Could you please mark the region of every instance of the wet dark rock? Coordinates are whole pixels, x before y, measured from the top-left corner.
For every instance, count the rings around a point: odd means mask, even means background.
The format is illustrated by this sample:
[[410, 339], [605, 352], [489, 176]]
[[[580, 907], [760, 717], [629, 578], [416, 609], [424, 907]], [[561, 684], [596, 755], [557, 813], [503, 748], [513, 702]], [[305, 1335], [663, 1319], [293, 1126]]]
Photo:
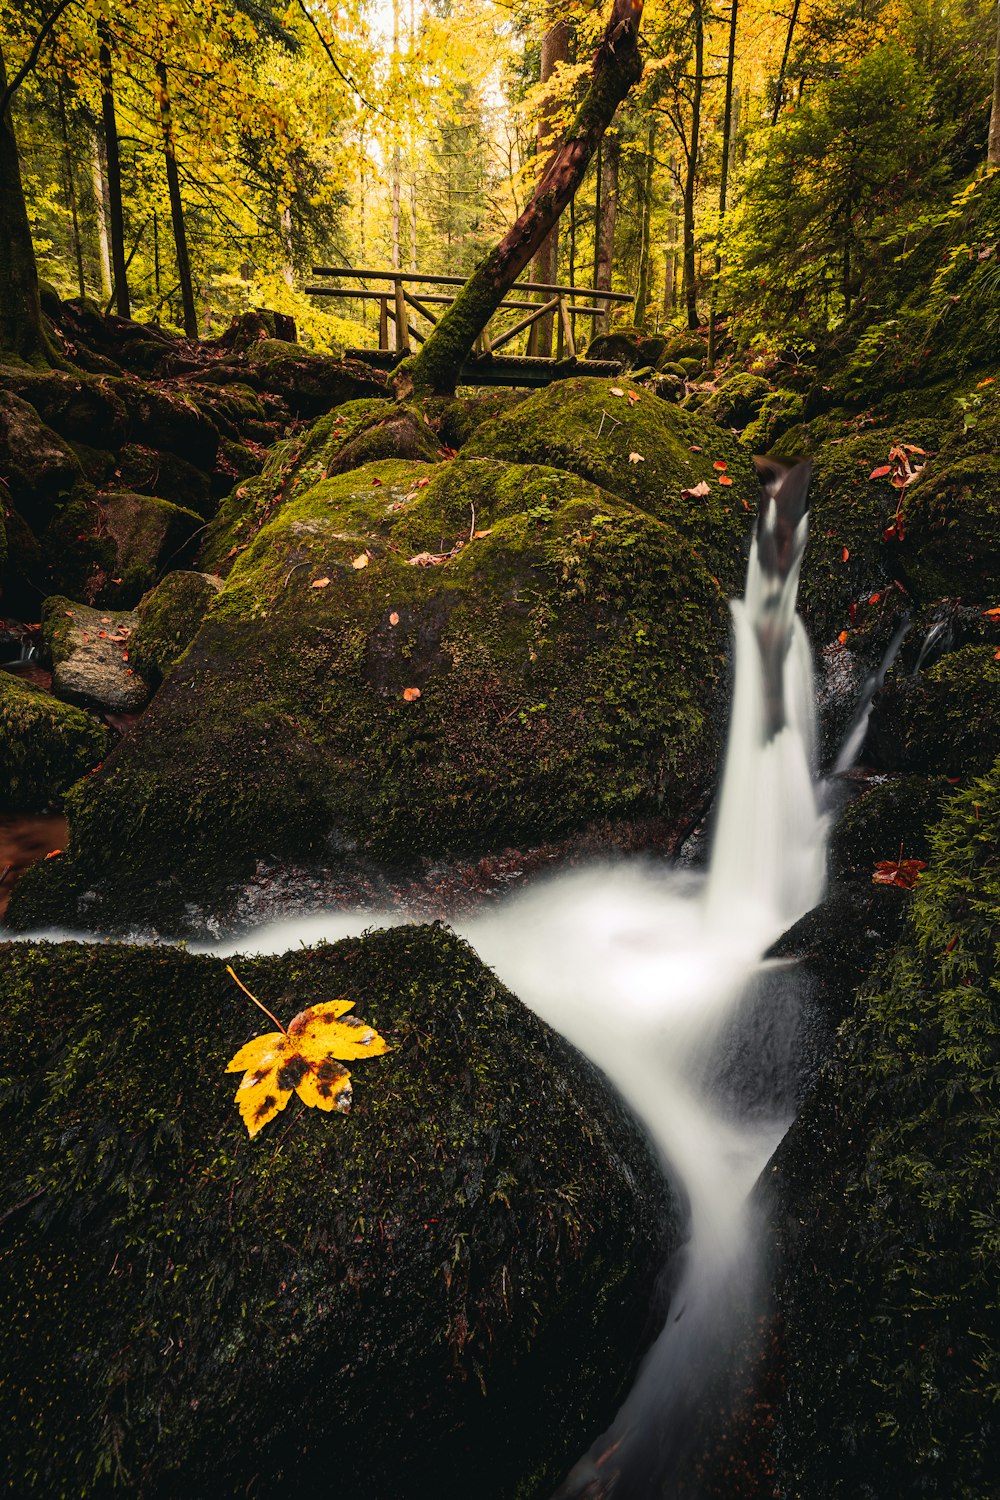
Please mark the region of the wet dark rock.
[[176, 454], [201, 470], [210, 471], [214, 463], [219, 441], [217, 429], [192, 401], [145, 383], [123, 380], [116, 383], [116, 390], [128, 412], [131, 441], [148, 447]]
[[902, 563], [923, 600], [944, 596], [993, 602], [1000, 593], [1000, 460], [991, 452], [929, 466], [926, 476], [907, 492], [904, 510], [906, 533], [901, 548]]
[[103, 450], [116, 450], [128, 439], [130, 426], [128, 412], [114, 381], [104, 378], [95, 378], [60, 372], [32, 373], [0, 369], [0, 387], [28, 402], [34, 407], [43, 423], [67, 440]]
[[298, 1100], [250, 1142], [232, 1099], [238, 1079], [222, 1069], [245, 1040], [265, 1027], [218, 960], [158, 947], [11, 945], [0, 964], [0, 1051], [6, 1074], [0, 1130], [4, 1159], [0, 1348], [6, 1471], [20, 1491], [105, 1496], [116, 1483], [150, 1498], [316, 1490], [318, 1467], [333, 1465], [336, 1490], [351, 1495], [546, 1500], [571, 1455], [610, 1419], [649, 1338], [660, 1266], [680, 1240], [680, 1211], [644, 1138], [599, 1074], [505, 990], [467, 947], [442, 928], [406, 927], [274, 959], [235, 961], [240, 978], [284, 1019], [318, 1001], [345, 995], [393, 1046], [388, 1055], [352, 1064], [354, 1101], [348, 1117], [303, 1109]]
[[4, 749], [0, 761], [0, 812], [35, 812], [57, 803], [72, 784], [101, 761], [112, 745], [112, 734], [91, 715], [19, 679], [10, 672], [0, 670], [0, 743]]
[[970, 644], [946, 655], [915, 677], [902, 663], [888, 673], [884, 687], [875, 698], [864, 754], [880, 769], [910, 771], [958, 777], [981, 774], [989, 768], [1000, 751], [1000, 663], [992, 646]]
[[68, 495], [83, 479], [82, 468], [75, 454], [57, 434], [43, 424], [34, 407], [10, 392], [0, 390], [0, 476], [9, 488], [14, 503], [31, 526], [42, 525], [51, 517], [61, 497]]
[[423, 408], [432, 426], [436, 428], [443, 445], [456, 450], [464, 445], [475, 430], [485, 422], [509, 412], [527, 399], [528, 392], [499, 388], [474, 391], [454, 398], [430, 398], [424, 402]]
[[150, 684], [129, 661], [129, 637], [136, 624], [135, 613], [100, 611], [58, 596], [45, 600], [42, 616], [42, 626], [46, 649], [53, 667], [53, 693], [68, 702], [108, 709], [117, 713], [132, 712], [144, 707], [151, 694]]

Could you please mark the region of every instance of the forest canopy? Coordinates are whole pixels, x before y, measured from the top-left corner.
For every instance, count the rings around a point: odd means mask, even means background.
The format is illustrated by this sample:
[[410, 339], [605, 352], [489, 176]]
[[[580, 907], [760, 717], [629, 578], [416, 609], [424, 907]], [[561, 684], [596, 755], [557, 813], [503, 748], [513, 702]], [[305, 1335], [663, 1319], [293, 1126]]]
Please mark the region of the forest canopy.
[[[516, 0], [347, 0], [336, 6], [313, 0], [138, 0], [128, 7], [91, 0], [31, 0], [2, 9], [6, 90], [39, 275], [62, 296], [87, 296], [120, 313], [204, 337], [221, 333], [234, 313], [261, 305], [294, 315], [303, 340], [320, 349], [378, 342], [376, 301], [320, 300], [307, 294], [312, 266], [387, 267], [466, 276], [525, 206], [553, 144], [573, 117], [605, 19], [602, 8], [571, 0], [539, 10]], [[996, 51], [995, 5], [985, 0], [738, 0], [649, 0], [641, 24], [644, 74], [619, 110], [557, 228], [535, 260], [535, 279], [629, 292], [614, 322], [646, 330], [730, 313], [744, 340], [818, 336], [897, 285], [913, 252], [986, 152]]]

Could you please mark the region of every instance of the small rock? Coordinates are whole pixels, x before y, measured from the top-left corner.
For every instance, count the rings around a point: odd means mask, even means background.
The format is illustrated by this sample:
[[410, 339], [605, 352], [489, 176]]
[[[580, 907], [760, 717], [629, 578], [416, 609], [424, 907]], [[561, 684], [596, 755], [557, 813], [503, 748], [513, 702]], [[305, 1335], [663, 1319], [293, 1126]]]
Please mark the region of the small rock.
[[67, 702], [99, 707], [120, 713], [137, 711], [145, 706], [152, 693], [151, 684], [129, 663], [129, 640], [138, 618], [134, 612], [113, 612], [90, 608], [56, 595], [45, 601], [42, 621], [43, 635], [53, 663], [53, 693]]

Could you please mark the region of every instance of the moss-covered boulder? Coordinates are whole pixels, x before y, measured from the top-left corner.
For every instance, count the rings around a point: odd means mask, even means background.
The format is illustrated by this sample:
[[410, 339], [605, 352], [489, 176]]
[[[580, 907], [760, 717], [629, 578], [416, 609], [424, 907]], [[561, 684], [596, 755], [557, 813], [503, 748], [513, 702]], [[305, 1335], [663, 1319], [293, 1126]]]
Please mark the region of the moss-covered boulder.
[[[673, 526], [692, 541], [724, 587], [735, 592], [743, 580], [744, 562], [742, 544], [747, 528], [747, 510], [755, 511], [760, 494], [748, 455], [730, 434], [658, 399], [651, 391], [626, 380], [584, 378], [561, 381], [535, 394], [514, 411], [478, 428], [459, 458], [491, 456], [517, 462], [546, 464], [577, 474]], [[686, 494], [703, 481], [710, 489], [705, 497]], [[717, 461], [725, 466], [725, 474], [715, 467]]]
[[159, 584], [142, 598], [136, 611], [136, 623], [129, 639], [129, 658], [138, 670], [153, 681], [161, 680], [187, 648], [197, 632], [208, 609], [222, 585], [220, 579], [212, 575], [193, 571], [174, 571], [167, 574]]
[[0, 369], [0, 388], [9, 391], [32, 405], [45, 425], [70, 442], [84, 443], [96, 449], [116, 451], [128, 439], [130, 427], [129, 415], [115, 382], [106, 378], [56, 371], [27, 373]]
[[157, 497], [194, 512], [207, 521], [214, 512], [209, 475], [175, 454], [161, 452], [139, 444], [125, 444], [118, 455], [115, 467], [115, 487], [128, 492]]
[[151, 685], [129, 661], [129, 641], [137, 619], [132, 612], [104, 612], [59, 596], [52, 596], [44, 602], [41, 622], [46, 651], [53, 667], [53, 692], [68, 702], [106, 709], [116, 713], [133, 712], [143, 707], [150, 697]]
[[659, 367], [664, 368], [666, 364], [687, 359], [694, 359], [700, 362], [705, 359], [707, 352], [706, 339], [696, 332], [684, 330], [668, 335]]
[[429, 398], [422, 404], [428, 419], [438, 432], [443, 444], [456, 451], [467, 442], [475, 430], [485, 422], [505, 414], [520, 405], [529, 396], [527, 391], [494, 388], [479, 390], [451, 398]]
[[385, 383], [369, 367], [330, 356], [311, 353], [300, 346], [269, 339], [253, 344], [245, 354], [246, 366], [239, 376], [255, 389], [271, 392], [281, 397], [294, 414], [301, 417], [316, 417], [345, 402], [385, 394]]
[[59, 801], [71, 785], [99, 763], [111, 747], [111, 732], [83, 709], [73, 707], [8, 672], [0, 671], [0, 743], [4, 749], [0, 761], [0, 812], [37, 812]]
[[69, 494], [83, 479], [83, 472], [79, 461], [66, 442], [43, 424], [33, 406], [12, 393], [0, 390], [0, 477], [8, 487], [19, 511], [33, 527], [43, 525], [52, 515], [61, 497]]
[[755, 416], [747, 423], [742, 432], [742, 442], [752, 454], [767, 454], [775, 443], [792, 427], [802, 422], [805, 408], [802, 396], [797, 391], [777, 390], [764, 397]]
[[663, 335], [647, 335], [643, 330], [622, 328], [596, 336], [587, 347], [586, 356], [588, 360], [618, 362], [625, 370], [646, 366], [656, 366], [663, 354], [668, 341]]
[[100, 496], [99, 502], [104, 526], [114, 546], [113, 566], [119, 602], [134, 604], [155, 582], [162, 569], [172, 561], [183, 563], [192, 559], [194, 538], [203, 529], [203, 522], [197, 513], [152, 496], [123, 492]]
[[1000, 666], [994, 646], [970, 644], [949, 653], [915, 676], [901, 665], [890, 672], [873, 706], [867, 743], [870, 756], [880, 768], [963, 777], [987, 771], [1000, 752]]
[[997, 1317], [996, 1159], [1000, 1146], [1000, 923], [1000, 767], [953, 798], [931, 839], [929, 867], [916, 887], [904, 940], [858, 1000], [853, 1015], [840, 1031], [836, 1051], [776, 1157], [765, 1183], [777, 1253], [778, 1352], [784, 1393], [773, 1410], [771, 1485], [783, 1495], [837, 1499], [918, 1493], [932, 1500], [980, 1500], [994, 1490], [1000, 1423], [992, 1386], [1000, 1363], [1000, 1324]]
[[197, 636], [117, 755], [72, 803], [72, 851], [83, 890], [108, 894], [100, 920], [183, 925], [188, 902], [210, 902], [264, 859], [322, 862], [348, 856], [414, 866], [423, 857], [479, 852], [559, 838], [601, 819], [652, 820], [666, 838], [683, 824], [712, 778], [719, 741], [719, 684], [724, 680], [728, 621], [725, 594], [688, 542], [667, 523], [563, 470], [468, 459], [438, 466], [389, 460], [322, 481], [281, 505], [236, 563]]
[[342, 995], [393, 1047], [385, 1056], [353, 1063], [353, 1107], [346, 1117], [292, 1104], [251, 1141], [232, 1102], [237, 1078], [223, 1070], [238, 1047], [267, 1026], [217, 960], [156, 947], [11, 945], [0, 958], [0, 1133], [5, 1162], [0, 1249], [0, 1398], [7, 1475], [17, 1493], [167, 1497], [327, 1490], [349, 1495], [544, 1500], [590, 1435], [610, 1419], [648, 1338], [659, 1270], [679, 1238], [677, 1208], [642, 1135], [598, 1073], [504, 989], [469, 948], [444, 929], [405, 927], [275, 959], [235, 961], [240, 978], [286, 1021], [310, 1004]]
[[382, 459], [393, 458], [436, 462], [440, 456], [438, 439], [421, 413], [411, 406], [369, 398], [342, 404], [313, 426], [301, 451], [301, 460], [316, 464], [318, 472], [328, 476], [345, 472]]
[[746, 428], [757, 416], [765, 400], [772, 392], [769, 382], [760, 376], [742, 372], [725, 379], [699, 408], [700, 415], [716, 422], [722, 427], [739, 430]]
[[899, 552], [906, 572], [923, 600], [945, 596], [993, 603], [1000, 595], [1000, 459], [991, 451], [928, 466], [926, 477], [907, 491], [903, 512], [906, 533]]
[[218, 447], [219, 435], [214, 423], [200, 410], [193, 399], [180, 391], [171, 392], [144, 382], [124, 379], [113, 383], [115, 390], [126, 408], [129, 420], [129, 434], [133, 442], [177, 455], [203, 471], [209, 471], [214, 463]]

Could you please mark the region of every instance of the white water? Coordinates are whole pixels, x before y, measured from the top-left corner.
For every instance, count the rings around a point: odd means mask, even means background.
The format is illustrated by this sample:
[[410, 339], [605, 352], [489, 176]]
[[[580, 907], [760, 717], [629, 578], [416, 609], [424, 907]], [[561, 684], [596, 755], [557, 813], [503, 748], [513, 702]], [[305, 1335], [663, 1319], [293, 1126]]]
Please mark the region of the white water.
[[[807, 522], [804, 516], [796, 529], [787, 578], [761, 568], [756, 539], [751, 549], [745, 601], [732, 604], [736, 649], [734, 703], [712, 855], [708, 875], [691, 875], [643, 860], [567, 873], [534, 884], [481, 915], [455, 925], [516, 995], [602, 1067], [644, 1122], [690, 1210], [690, 1236], [665, 1329], [614, 1425], [576, 1469], [561, 1494], [579, 1496], [604, 1494], [610, 1478], [616, 1500], [647, 1500], [659, 1491], [697, 1406], [699, 1392], [726, 1359], [735, 1310], [753, 1280], [753, 1233], [747, 1205], [749, 1191], [790, 1121], [791, 1100], [783, 1081], [790, 1039], [788, 1009], [771, 1005], [760, 981], [762, 956], [776, 938], [821, 899], [824, 884], [826, 823], [818, 808], [813, 762], [814, 700], [809, 645], [794, 606]], [[232, 941], [203, 947], [218, 954], [277, 953], [404, 920], [398, 915], [343, 912], [276, 922]]]

